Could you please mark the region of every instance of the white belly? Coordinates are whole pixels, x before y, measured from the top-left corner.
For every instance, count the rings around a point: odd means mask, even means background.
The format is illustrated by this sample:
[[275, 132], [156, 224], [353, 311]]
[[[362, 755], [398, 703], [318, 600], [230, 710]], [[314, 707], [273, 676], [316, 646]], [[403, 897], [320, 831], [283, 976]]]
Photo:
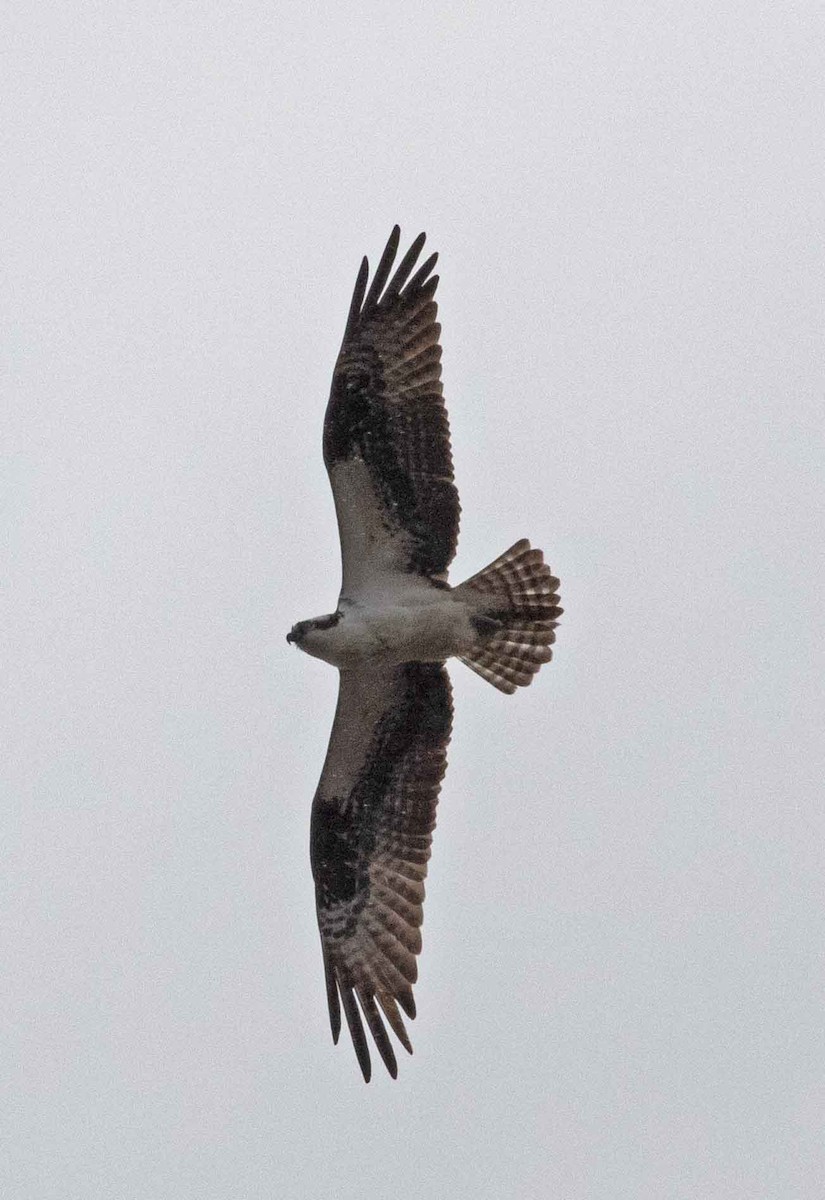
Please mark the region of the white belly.
[[339, 602], [343, 618], [331, 629], [314, 633], [303, 647], [309, 653], [344, 669], [372, 661], [377, 664], [390, 665], [413, 661], [442, 661], [454, 655], [464, 653], [473, 643], [475, 636], [464, 605], [456, 601], [448, 590], [411, 588], [408, 593], [399, 593], [385, 604], [373, 599], [365, 603]]

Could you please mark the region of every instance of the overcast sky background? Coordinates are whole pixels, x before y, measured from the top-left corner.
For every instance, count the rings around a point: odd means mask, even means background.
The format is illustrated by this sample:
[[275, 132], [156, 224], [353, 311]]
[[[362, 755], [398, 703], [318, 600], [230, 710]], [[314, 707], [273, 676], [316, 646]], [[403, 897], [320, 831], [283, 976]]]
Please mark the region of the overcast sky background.
[[[817, 3], [314, 4], [122, 2], [8, 6], [3, 41], [3, 530], [2, 986], [0, 1191], [14, 1200], [174, 1200], [545, 1197], [567, 1200], [807, 1200], [821, 1190], [825, 1101], [823, 815], [823, 210], [825, 17]], [[454, 733], [429, 878], [413, 1058], [364, 1087], [349, 1042], [331, 1046], [308, 858], [309, 811], [333, 716], [337, 673], [285, 645], [292, 622], [334, 607], [339, 583], [338, 543], [319, 439], [329, 380], [361, 254], [376, 260], [396, 220], [406, 243], [423, 228], [440, 256], [444, 375], [464, 521], [453, 581], [469, 576], [522, 535], [541, 545], [560, 580], [564, 614], [554, 661], [528, 690], [508, 699], [456, 663]]]

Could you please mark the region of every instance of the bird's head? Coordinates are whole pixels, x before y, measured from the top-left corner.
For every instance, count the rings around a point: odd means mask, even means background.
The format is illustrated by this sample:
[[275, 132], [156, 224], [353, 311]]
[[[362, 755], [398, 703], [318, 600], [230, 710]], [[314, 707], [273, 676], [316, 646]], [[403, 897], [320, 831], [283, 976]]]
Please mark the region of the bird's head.
[[323, 653], [319, 652], [323, 645], [325, 633], [336, 626], [342, 618], [342, 612], [338, 612], [297, 622], [286, 636], [287, 643], [296, 645], [310, 655], [324, 657]]

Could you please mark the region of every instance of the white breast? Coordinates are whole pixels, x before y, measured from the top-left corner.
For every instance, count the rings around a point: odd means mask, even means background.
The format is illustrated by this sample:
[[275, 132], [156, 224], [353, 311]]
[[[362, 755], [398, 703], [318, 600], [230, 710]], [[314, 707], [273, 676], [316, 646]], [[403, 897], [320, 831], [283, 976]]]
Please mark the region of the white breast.
[[473, 643], [475, 636], [464, 605], [454, 600], [451, 592], [434, 588], [415, 577], [410, 577], [409, 584], [389, 595], [357, 604], [343, 599], [339, 603], [342, 619], [328, 631], [314, 631], [304, 648], [307, 652], [345, 669], [371, 661], [384, 665], [413, 661], [442, 661], [454, 655], [464, 653]]

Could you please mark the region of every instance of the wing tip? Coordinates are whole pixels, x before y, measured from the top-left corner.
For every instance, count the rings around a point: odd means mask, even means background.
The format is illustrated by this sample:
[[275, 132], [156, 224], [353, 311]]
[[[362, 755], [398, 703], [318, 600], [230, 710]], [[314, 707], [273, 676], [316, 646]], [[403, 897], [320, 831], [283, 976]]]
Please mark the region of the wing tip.
[[423, 290], [427, 289], [427, 299], [431, 299], [435, 292], [439, 281], [439, 275], [430, 277], [439, 257], [438, 252], [433, 252], [418, 268], [415, 272], [404, 284], [400, 294], [402, 299], [407, 300], [416, 295], [420, 295]]
[[337, 1045], [341, 1029], [341, 1014], [337, 980], [335, 970], [322, 940], [322, 949], [330, 1024], [333, 1044]]
[[362, 1072], [365, 1082], [369, 1082], [371, 1077], [371, 1063], [368, 1045], [358, 1005], [351, 985], [347, 984], [341, 986], [341, 997], [357, 1060]]
[[392, 1079], [398, 1078], [398, 1065], [394, 1049], [376, 1002], [377, 1001], [393, 1033], [409, 1055], [413, 1055], [413, 1048], [397, 1007], [398, 1003], [409, 1018], [415, 1018], [415, 1004], [411, 987], [405, 988], [394, 994], [380, 990], [376, 993], [351, 981], [343, 982], [329, 955], [325, 953], [324, 960], [327, 983], [330, 1022], [333, 1044], [338, 1044], [342, 1026], [341, 1007], [346, 1019], [358, 1064], [365, 1082], [371, 1082], [372, 1066], [368, 1040], [364, 1020], [387, 1071]]
[[367, 255], [362, 257], [351, 300], [344, 333], [344, 342], [349, 337], [357, 324], [361, 313], [369, 274], [369, 263]]
[[379, 305], [382, 293], [389, 277], [396, 257], [400, 240], [400, 227], [396, 224], [392, 230], [380, 259], [362, 307], [362, 316], [373, 312]]
[[413, 240], [393, 275], [392, 271], [400, 243], [401, 233], [400, 226], [395, 223], [379, 260], [372, 280], [369, 284], [369, 265], [367, 256], [363, 257], [357, 280], [347, 326], [348, 334], [363, 317], [371, 315], [381, 305], [390, 303], [400, 297], [408, 299], [425, 286], [433, 293], [439, 278], [432, 280], [428, 278], [438, 259], [438, 252], [434, 253], [411, 275], [428, 237], [423, 230]]

